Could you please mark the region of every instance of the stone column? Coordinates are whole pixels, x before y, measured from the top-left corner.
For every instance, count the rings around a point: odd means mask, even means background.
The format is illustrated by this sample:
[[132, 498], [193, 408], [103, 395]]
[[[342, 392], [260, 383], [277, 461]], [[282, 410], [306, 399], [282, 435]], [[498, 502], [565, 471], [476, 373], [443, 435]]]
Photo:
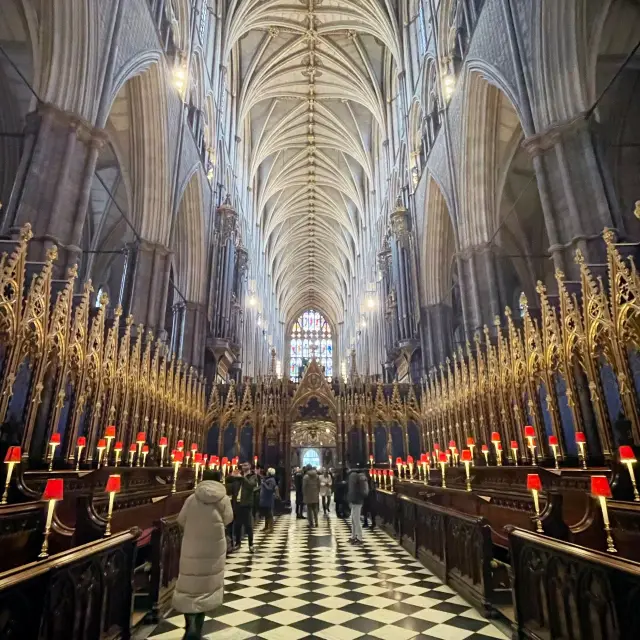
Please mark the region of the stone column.
[[65, 112], [50, 104], [42, 104], [33, 112], [28, 115], [22, 156], [15, 182], [2, 225], [2, 233], [13, 234], [18, 228], [28, 222], [33, 226], [34, 238], [30, 245], [31, 259], [44, 261], [46, 248], [58, 244], [59, 256], [56, 267], [61, 273], [69, 266], [79, 261], [81, 250], [80, 246], [93, 177], [99, 150], [106, 140], [106, 134], [74, 114]]
[[443, 362], [452, 353], [453, 337], [452, 333], [453, 325], [453, 312], [450, 305], [442, 303], [426, 306], [421, 309], [421, 317], [423, 358], [426, 369], [430, 370]]
[[545, 131], [527, 138], [522, 145], [532, 155], [543, 210], [546, 229], [555, 266], [573, 277], [578, 273], [573, 262], [574, 249], [579, 248], [584, 252], [588, 262], [599, 262], [605, 255], [600, 235], [604, 227], [617, 228], [617, 216], [612, 211], [607, 190], [607, 184], [598, 160], [595, 144], [595, 134], [584, 112], [569, 121], [555, 124]]
[[171, 255], [167, 248], [162, 245], [143, 241], [132, 248], [133, 267], [128, 269], [127, 276], [128, 284], [124, 289], [129, 291], [125, 298], [125, 310], [134, 316], [136, 321], [144, 324], [146, 328], [152, 330], [157, 336], [162, 338], [166, 328], [164, 327], [165, 313], [164, 305], [166, 299], [164, 287], [172, 286], [164, 276], [170, 263]]
[[467, 312], [466, 319], [467, 336], [471, 336], [486, 325], [493, 328], [493, 320], [496, 315], [502, 315], [505, 305], [509, 303], [503, 291], [501, 295], [495, 256], [493, 247], [486, 245], [479, 247], [473, 247], [466, 250], [459, 256], [459, 266], [463, 271], [461, 281], [461, 292]]
[[186, 362], [199, 369], [203, 368], [204, 362], [205, 342], [203, 329], [205, 325], [206, 311], [205, 305], [193, 302], [188, 302], [184, 304], [184, 315], [182, 341], [182, 349], [181, 358]]

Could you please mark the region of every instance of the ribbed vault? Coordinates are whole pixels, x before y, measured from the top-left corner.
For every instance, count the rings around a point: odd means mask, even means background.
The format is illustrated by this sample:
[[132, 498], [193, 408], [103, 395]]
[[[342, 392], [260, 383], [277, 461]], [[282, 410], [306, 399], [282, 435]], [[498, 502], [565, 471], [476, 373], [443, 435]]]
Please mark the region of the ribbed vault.
[[231, 3], [224, 56], [239, 73], [238, 116], [251, 136], [249, 178], [255, 190], [256, 222], [262, 236], [266, 265], [271, 272], [282, 320], [287, 321], [303, 307], [320, 308], [334, 325], [341, 321], [352, 287], [367, 222], [366, 202], [373, 175], [372, 150], [375, 139], [385, 139], [387, 113], [382, 84], [385, 59], [399, 60], [398, 29], [384, 2], [377, 0], [241, 0]]

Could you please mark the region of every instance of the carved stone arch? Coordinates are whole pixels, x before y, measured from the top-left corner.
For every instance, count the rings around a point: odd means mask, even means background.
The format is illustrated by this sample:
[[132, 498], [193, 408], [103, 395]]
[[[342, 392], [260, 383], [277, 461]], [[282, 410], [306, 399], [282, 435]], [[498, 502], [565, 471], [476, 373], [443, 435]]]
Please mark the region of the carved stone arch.
[[95, 3], [79, 3], [74, 0], [51, 0], [41, 4], [39, 16], [39, 32], [41, 36], [41, 64], [34, 84], [40, 98], [44, 102], [53, 104], [63, 110], [76, 114], [91, 123], [95, 122], [99, 103], [98, 97], [102, 92], [100, 68], [102, 64], [100, 12], [99, 5]]
[[187, 301], [203, 303], [206, 295], [204, 278], [206, 271], [205, 265], [206, 261], [205, 231], [201, 181], [201, 175], [199, 162], [191, 170], [181, 195], [176, 226], [175, 227], [174, 250], [176, 258], [176, 275], [178, 288]]
[[338, 410], [335, 396], [317, 361], [312, 359], [292, 400], [289, 412], [289, 422], [291, 423], [310, 418], [324, 418], [337, 423], [338, 417]]
[[431, 305], [450, 302], [451, 288], [451, 270], [457, 243], [455, 230], [446, 196], [439, 183], [436, 176], [429, 174], [425, 204], [425, 226], [422, 241], [422, 260], [420, 280], [422, 304]]
[[172, 31], [173, 31], [176, 47], [184, 52], [188, 49], [190, 40], [191, 2], [188, 0], [170, 0], [169, 4], [171, 12]]

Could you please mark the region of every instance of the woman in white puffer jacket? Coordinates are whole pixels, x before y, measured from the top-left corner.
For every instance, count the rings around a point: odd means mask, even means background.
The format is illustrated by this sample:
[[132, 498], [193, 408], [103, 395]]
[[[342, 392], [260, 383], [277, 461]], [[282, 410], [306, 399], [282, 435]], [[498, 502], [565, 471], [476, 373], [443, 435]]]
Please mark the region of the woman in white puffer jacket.
[[232, 507], [224, 485], [220, 481], [220, 472], [208, 471], [204, 473], [204, 481], [199, 484], [194, 493], [186, 500], [178, 517], [178, 522], [184, 530], [181, 549], [179, 575], [173, 597], [172, 606], [179, 612], [185, 614], [186, 623], [185, 640], [201, 639], [205, 616], [223, 603], [224, 572], [227, 547], [225, 527], [233, 521]]

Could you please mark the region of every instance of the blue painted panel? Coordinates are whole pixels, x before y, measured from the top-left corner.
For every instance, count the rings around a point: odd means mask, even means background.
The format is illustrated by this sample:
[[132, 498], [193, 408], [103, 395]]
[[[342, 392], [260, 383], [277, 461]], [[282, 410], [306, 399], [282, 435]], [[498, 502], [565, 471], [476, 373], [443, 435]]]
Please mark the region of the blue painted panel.
[[365, 457], [364, 444], [364, 435], [361, 428], [353, 429], [348, 432], [348, 463], [351, 465], [363, 465]]
[[[548, 409], [547, 400], [547, 392], [546, 385], [541, 381], [538, 388], [538, 397], [544, 424], [544, 428], [547, 438], [553, 434], [551, 415]], [[546, 443], [543, 444], [546, 448]]]
[[75, 393], [71, 384], [67, 383], [65, 391], [65, 399], [64, 404], [60, 412], [58, 423], [56, 430], [61, 434], [61, 440], [65, 445], [62, 447], [57, 447], [60, 451], [66, 448], [66, 435], [68, 422], [69, 422], [71, 407], [75, 399]]
[[383, 464], [388, 462], [387, 443], [387, 431], [384, 425], [379, 423], [374, 426], [374, 456], [376, 464]]
[[413, 421], [408, 421], [407, 430], [409, 450], [409, 454], [414, 457], [415, 460], [419, 460], [421, 453], [421, 441], [419, 425]]
[[634, 387], [636, 394], [636, 398], [640, 399], [640, 353], [634, 349], [629, 349], [627, 353], [628, 353], [628, 360]]
[[246, 424], [241, 428], [239, 443], [240, 450], [239, 454], [240, 462], [253, 462], [253, 435], [254, 431], [252, 426]]
[[229, 423], [224, 429], [223, 440], [223, 457], [233, 458], [236, 454], [235, 444], [236, 440], [236, 435], [237, 429], [233, 423]]
[[13, 394], [10, 400], [7, 415], [7, 420], [17, 422], [22, 424], [24, 420], [25, 409], [27, 404], [32, 373], [31, 369], [28, 366], [26, 361], [19, 367], [13, 387]]
[[403, 433], [402, 428], [398, 422], [394, 422], [391, 427], [391, 431], [392, 453], [393, 465], [397, 457], [405, 458], [404, 441]]
[[205, 453], [210, 456], [220, 456], [220, 452], [218, 451], [219, 443], [219, 437], [220, 429], [219, 425], [216, 421], [210, 428], [207, 434], [206, 448]]
[[566, 382], [562, 376], [556, 373], [554, 377], [556, 396], [558, 404], [560, 421], [562, 430], [564, 437], [564, 441], [567, 454], [577, 456], [578, 454], [578, 448], [575, 439], [575, 429], [572, 412], [568, 400], [566, 392], [567, 388]]
[[604, 358], [600, 358], [600, 367], [599, 371], [609, 420], [611, 427], [615, 422], [622, 411], [622, 407], [617, 378], [611, 366], [606, 362]]

